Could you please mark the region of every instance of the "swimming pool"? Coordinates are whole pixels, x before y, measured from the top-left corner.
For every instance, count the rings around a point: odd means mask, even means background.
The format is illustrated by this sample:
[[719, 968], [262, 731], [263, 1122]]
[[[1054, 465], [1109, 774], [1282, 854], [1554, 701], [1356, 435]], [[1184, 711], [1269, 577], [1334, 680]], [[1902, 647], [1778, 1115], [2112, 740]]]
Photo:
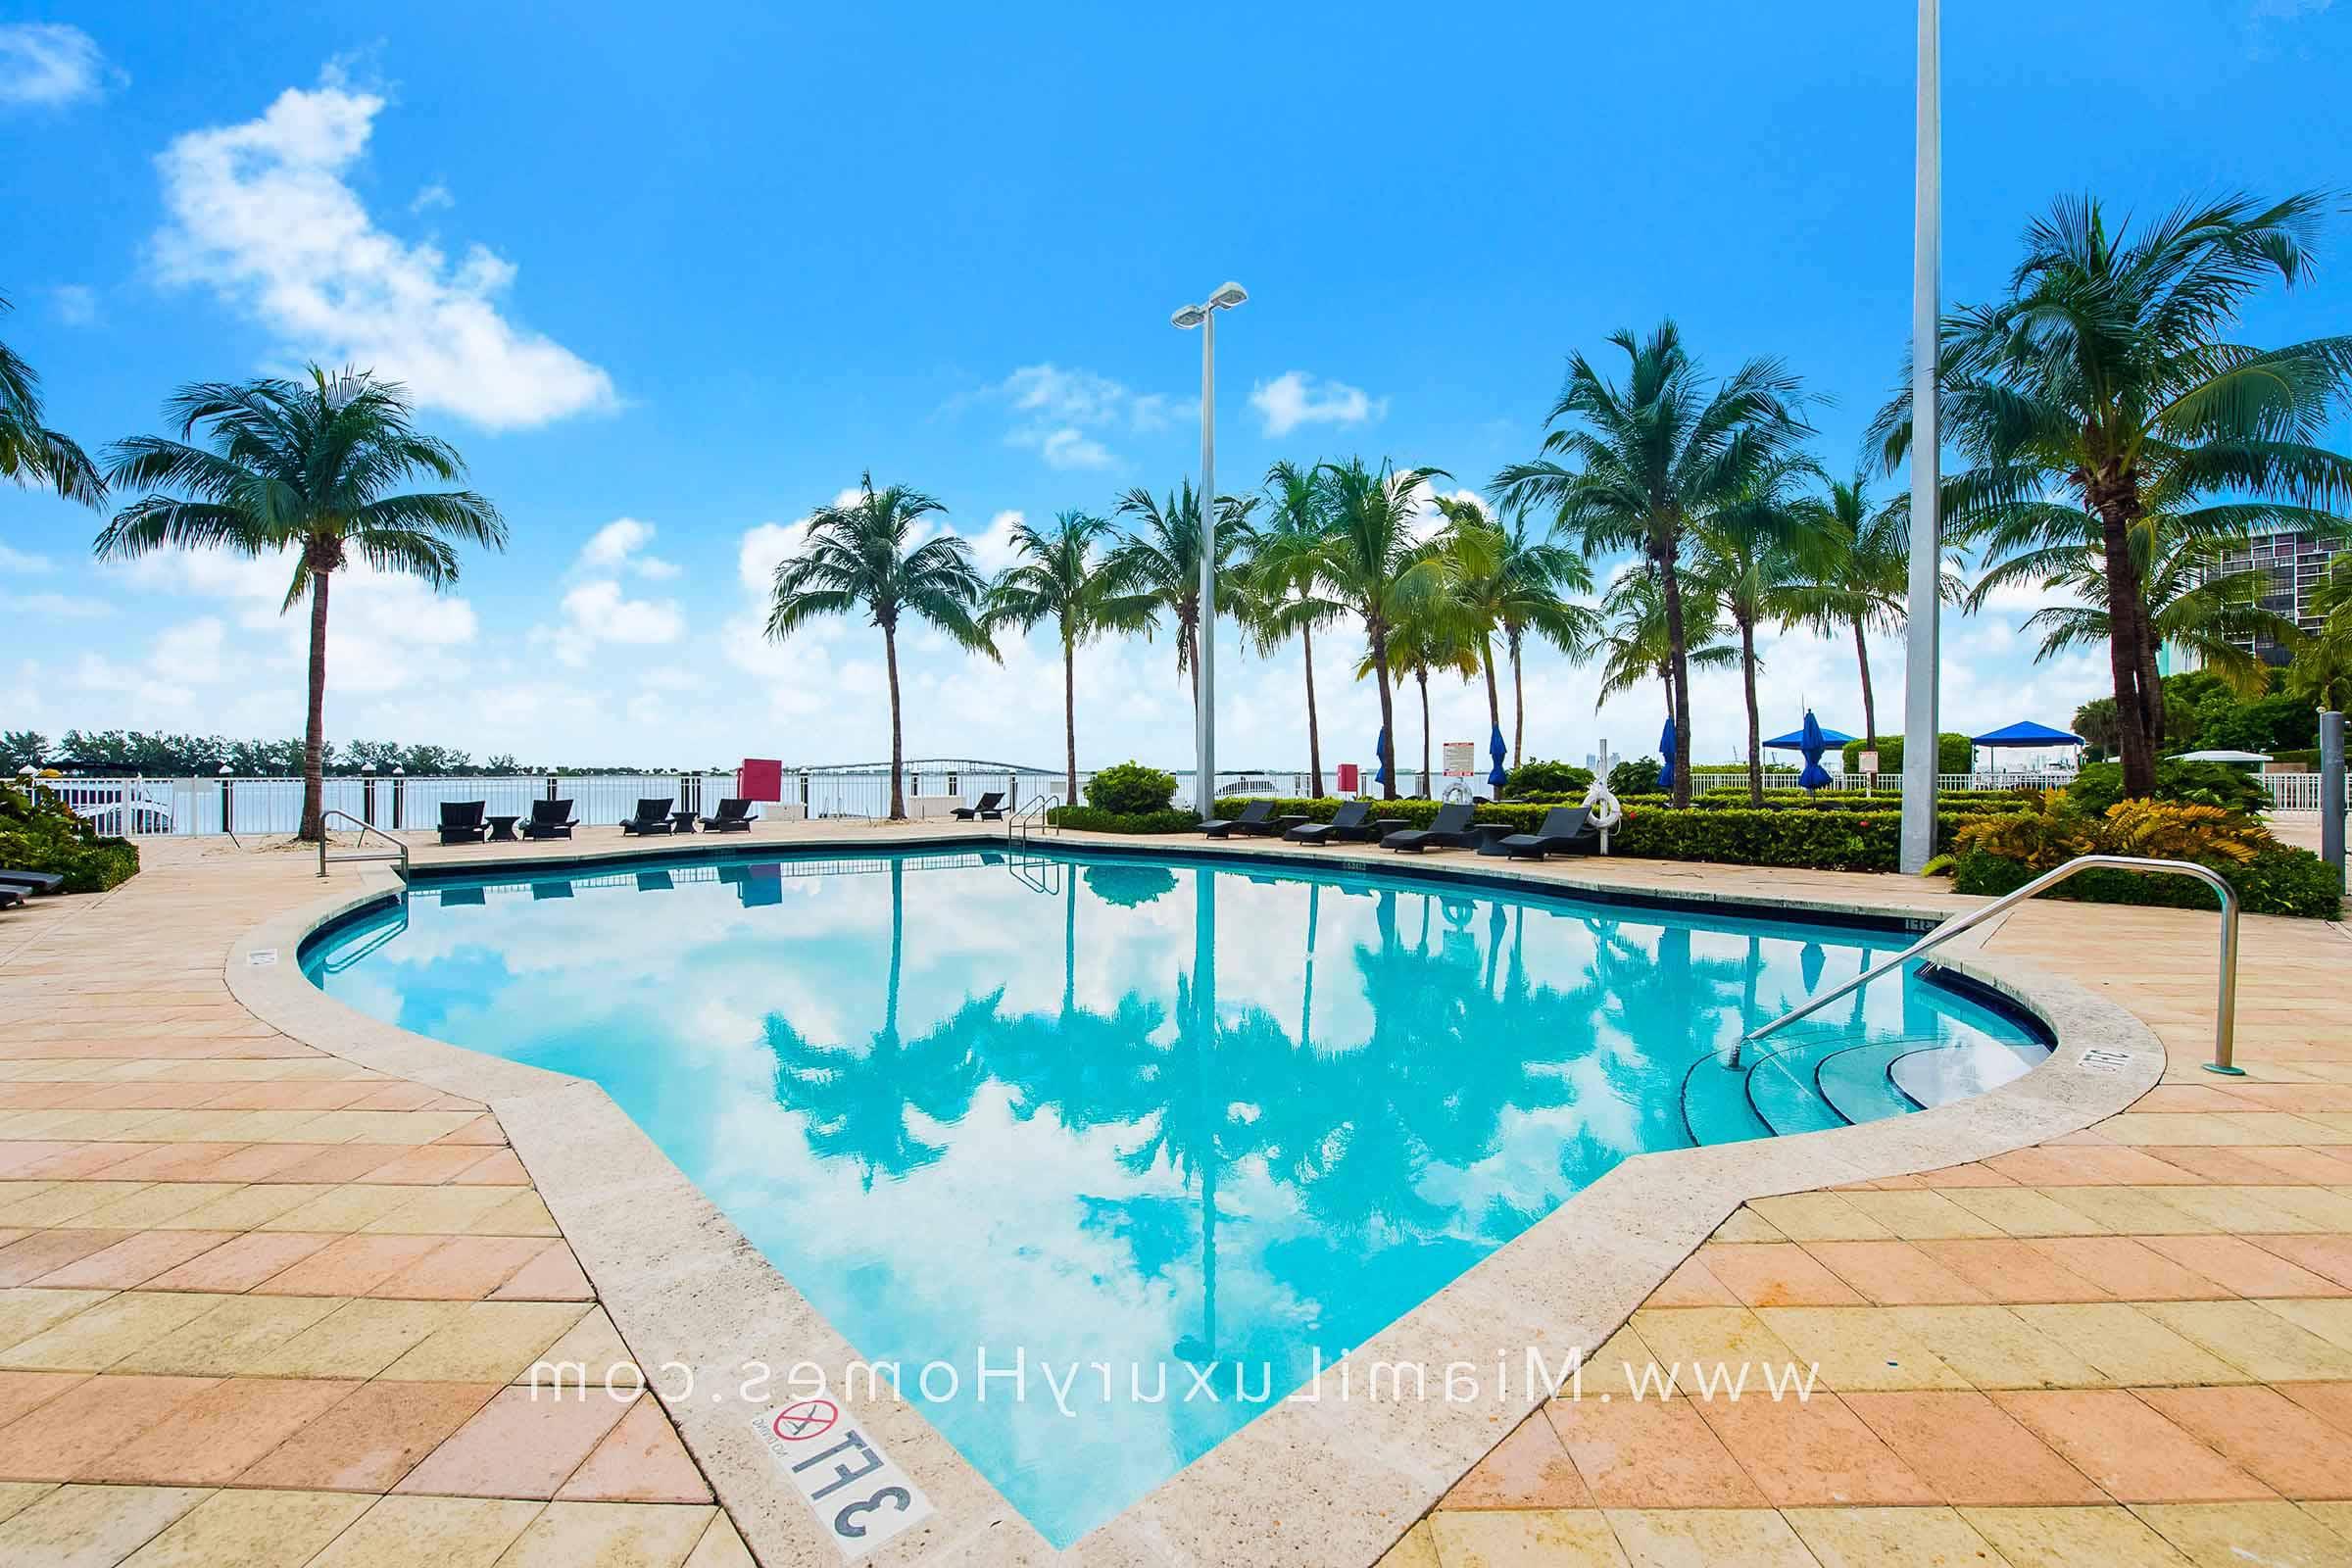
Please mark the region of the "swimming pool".
[[[724, 857], [421, 880], [408, 899], [329, 929], [301, 956], [313, 982], [359, 1010], [429, 1037], [595, 1080], [868, 1360], [904, 1363], [908, 1398], [1056, 1546], [1075, 1542], [1633, 1153], [1845, 1125], [1974, 1092], [2029, 1070], [2046, 1052], [2021, 1025], [1917, 974], [1878, 983], [1744, 1054], [1728, 1051], [1741, 1032], [1905, 945], [1902, 933], [1593, 903], [1338, 866], [947, 850], [848, 856]], [[982, 1398], [976, 1356], [993, 1367], [1107, 1364], [1062, 1397]], [[926, 1398], [911, 1371], [935, 1360], [964, 1369], [954, 1394]], [[1185, 1397], [1211, 1368], [1216, 1401]]]

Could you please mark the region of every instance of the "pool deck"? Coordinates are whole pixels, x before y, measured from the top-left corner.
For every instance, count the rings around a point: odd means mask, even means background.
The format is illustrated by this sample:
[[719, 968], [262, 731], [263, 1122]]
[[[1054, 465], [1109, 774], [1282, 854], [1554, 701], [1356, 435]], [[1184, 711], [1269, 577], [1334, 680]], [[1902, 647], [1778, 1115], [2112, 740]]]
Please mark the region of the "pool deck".
[[[1553, 1399], [1518, 1425], [1423, 1518], [1384, 1525], [1397, 1568], [1501, 1568], [1514, 1563], [2215, 1563], [2339, 1564], [2352, 1558], [2352, 1031], [2344, 1019], [2352, 941], [2340, 926], [2248, 917], [2239, 991], [2238, 1080], [2200, 1072], [2212, 1043], [2212, 916], [2043, 903], [2009, 915], [1985, 949], [2109, 999], [2144, 1022], [2168, 1054], [2162, 1084], [2087, 1130], [1948, 1169], [1748, 1201], [1665, 1279], [1592, 1361], [1819, 1361], [1822, 1390], [1809, 1400]], [[247, 931], [321, 897], [307, 856], [158, 840], [140, 876], [108, 896], [40, 902], [0, 921], [0, 1563], [168, 1564], [745, 1564], [752, 1556], [658, 1400], [532, 1401], [513, 1385], [539, 1359], [600, 1360], [624, 1352], [579, 1258], [484, 1104], [287, 1038], [235, 1001], [223, 971]], [[1727, 896], [1937, 913], [1967, 906], [1936, 884], [1870, 876], [1581, 858], [1544, 868], [1545, 878], [1698, 899]], [[822, 823], [762, 826], [756, 844], [880, 844], [937, 830]], [[588, 829], [576, 845], [418, 851], [419, 864], [611, 853], [619, 836]], [[339, 866], [325, 888], [356, 894], [365, 872]], [[1216, 1560], [1180, 1544], [1155, 1560]]]

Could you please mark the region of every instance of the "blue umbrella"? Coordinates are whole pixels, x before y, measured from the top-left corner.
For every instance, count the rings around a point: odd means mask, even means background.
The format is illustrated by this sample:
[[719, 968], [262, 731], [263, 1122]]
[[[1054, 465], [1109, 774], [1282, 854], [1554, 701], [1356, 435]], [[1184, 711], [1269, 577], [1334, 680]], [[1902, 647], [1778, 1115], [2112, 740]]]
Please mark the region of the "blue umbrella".
[[1492, 728], [1489, 750], [1494, 763], [1487, 780], [1491, 786], [1500, 787], [1506, 782], [1506, 773], [1503, 762], [1508, 751], [1497, 725]]
[[1658, 778], [1658, 788], [1663, 791], [1671, 791], [1675, 778], [1676, 726], [1670, 715], [1664, 726], [1659, 744], [1662, 763]]
[[1379, 764], [1374, 775], [1374, 782], [1386, 785], [1390, 780], [1388, 735], [1385, 726], [1379, 732], [1375, 749]]
[[1803, 719], [1799, 749], [1807, 764], [1798, 777], [1799, 785], [1809, 791], [1821, 789], [1832, 783], [1832, 776], [1821, 766], [1820, 760], [1829, 745], [1813, 710], [1807, 709]]

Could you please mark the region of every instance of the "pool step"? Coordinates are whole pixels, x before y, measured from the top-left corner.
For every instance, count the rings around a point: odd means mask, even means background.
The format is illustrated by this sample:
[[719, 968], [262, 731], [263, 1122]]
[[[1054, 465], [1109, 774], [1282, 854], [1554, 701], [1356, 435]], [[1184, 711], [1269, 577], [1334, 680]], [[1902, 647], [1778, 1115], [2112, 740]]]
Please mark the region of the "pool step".
[[1889, 1076], [1889, 1066], [1900, 1057], [1937, 1049], [1934, 1040], [1902, 1038], [1852, 1044], [1820, 1057], [1813, 1074], [1821, 1098], [1848, 1121], [1857, 1123], [1908, 1112], [1921, 1106], [1903, 1092]]
[[1978, 1054], [1961, 1064], [1938, 1053], [1969, 1051], [1923, 1035], [1857, 1041], [1849, 1031], [1827, 1031], [1710, 1054], [1686, 1070], [1680, 1107], [1691, 1143], [1706, 1145], [1830, 1129], [1898, 1114], [1976, 1091], [1972, 1086], [1931, 1101], [1916, 1097], [1890, 1070], [1895, 1062], [1910, 1062], [1907, 1077], [1935, 1084], [1990, 1086], [2031, 1066], [2015, 1054], [1996, 1051], [1998, 1059]]

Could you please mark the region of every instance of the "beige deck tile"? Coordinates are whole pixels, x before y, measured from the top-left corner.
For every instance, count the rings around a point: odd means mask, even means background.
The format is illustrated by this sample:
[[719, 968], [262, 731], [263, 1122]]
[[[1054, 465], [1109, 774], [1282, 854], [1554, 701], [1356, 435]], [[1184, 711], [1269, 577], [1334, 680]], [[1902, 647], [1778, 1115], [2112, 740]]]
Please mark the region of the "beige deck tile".
[[264, 1222], [260, 1228], [273, 1230], [356, 1233], [416, 1198], [418, 1190], [413, 1187], [352, 1183], [328, 1189]]
[[2007, 1235], [2018, 1238], [2106, 1234], [2110, 1228], [2050, 1192], [2029, 1187], [1962, 1188], [1945, 1191], [1950, 1200], [1997, 1227]]
[[[757, 1564], [724, 1511], [716, 1513], [685, 1562], [685, 1568], [757, 1568]], [[1404, 1559], [1396, 1559], [1395, 1568], [1426, 1568], [1435, 1564], [1434, 1545], [1426, 1564], [1407, 1564]], [[1393, 1550], [1382, 1558], [1382, 1568], [1390, 1568], [1396, 1552]], [[1420, 1540], [1426, 1543], [1428, 1539], [1427, 1526], [1416, 1526]]]
[[0, 1523], [0, 1562], [55, 1568], [112, 1568], [212, 1494], [203, 1489], [141, 1487], [63, 1486], [46, 1491], [40, 1497]]
[[477, 1302], [462, 1304], [446, 1323], [378, 1374], [384, 1377], [463, 1382], [507, 1382], [531, 1365], [543, 1351], [586, 1315], [583, 1303]]
[[2110, 1505], [2078, 1507], [1961, 1507], [1961, 1516], [1993, 1546], [2011, 1568], [2181, 1568], [2184, 1558], [2126, 1506]]
[[1501, 1511], [1439, 1513], [1432, 1521], [1438, 1559], [1443, 1568], [1618, 1568], [1628, 1562], [1606, 1518], [1597, 1510], [1506, 1510]]
[[231, 1490], [215, 1493], [124, 1561], [125, 1568], [292, 1568], [303, 1565], [368, 1508], [372, 1498], [334, 1494]]
[[1965, 1389], [1971, 1385], [1882, 1307], [1764, 1307], [1757, 1312], [1767, 1327], [1792, 1350], [1797, 1361], [1818, 1364], [1824, 1386], [1838, 1391], [1878, 1390]]
[[1881, 1225], [1886, 1233], [1906, 1240], [2003, 1235], [2000, 1228], [1964, 1207], [1951, 1193], [1923, 1189], [1914, 1190], [1850, 1192], [1843, 1195], [1853, 1208]]
[[412, 1301], [355, 1300], [338, 1308], [309, 1329], [270, 1350], [254, 1356], [250, 1371], [257, 1376], [354, 1378], [374, 1378], [407, 1352], [453, 1322], [460, 1303]]
[[220, 1376], [250, 1373], [271, 1351], [345, 1303], [322, 1298], [272, 1298], [235, 1296], [179, 1328], [137, 1348], [112, 1366], [117, 1371]]
[[1647, 1510], [1608, 1510], [1605, 1516], [1634, 1568], [1710, 1568], [1719, 1564], [1740, 1564], [1746, 1568], [1816, 1568], [1817, 1561], [1779, 1513], [1768, 1509], [1655, 1509]]
[[715, 1510], [706, 1506], [618, 1503], [551, 1502], [499, 1562], [499, 1568], [676, 1568], [697, 1545]]
[[0, 1365], [32, 1369], [99, 1372], [233, 1298], [196, 1293], [122, 1293], [0, 1352]]
[[2341, 1568], [2352, 1542], [2289, 1502], [2252, 1502], [2229, 1504], [2154, 1504], [2135, 1509], [2142, 1520], [2201, 1568]]
[[418, 1496], [384, 1496], [314, 1559], [308, 1568], [411, 1568], [425, 1562], [437, 1568], [490, 1568], [540, 1513], [545, 1504], [529, 1500]]
[[2108, 1380], [2085, 1359], [2033, 1327], [2009, 1308], [1996, 1305], [1932, 1305], [1886, 1308], [1909, 1333], [1975, 1387], [1987, 1390], [2105, 1386]]
[[1854, 1205], [1848, 1194], [1811, 1193], [1753, 1200], [1745, 1206], [1771, 1225], [1772, 1235], [1729, 1237], [1718, 1231], [1718, 1240], [1788, 1240], [1800, 1242], [1889, 1239], [1891, 1231]]
[[2235, 1383], [2250, 1381], [2247, 1373], [2202, 1349], [2155, 1318], [2126, 1303], [2016, 1305], [2010, 1309], [2033, 1328], [2075, 1352], [2117, 1385], [2132, 1387]]
[[1956, 1510], [1946, 1507], [1791, 1508], [1784, 1516], [1822, 1568], [1928, 1568], [1982, 1563], [1991, 1554], [1986, 1544]]
[[2352, 1350], [2330, 1343], [2272, 1309], [2275, 1303], [2238, 1300], [2140, 1303], [2138, 1309], [2263, 1382], [2325, 1381], [2352, 1377]]

